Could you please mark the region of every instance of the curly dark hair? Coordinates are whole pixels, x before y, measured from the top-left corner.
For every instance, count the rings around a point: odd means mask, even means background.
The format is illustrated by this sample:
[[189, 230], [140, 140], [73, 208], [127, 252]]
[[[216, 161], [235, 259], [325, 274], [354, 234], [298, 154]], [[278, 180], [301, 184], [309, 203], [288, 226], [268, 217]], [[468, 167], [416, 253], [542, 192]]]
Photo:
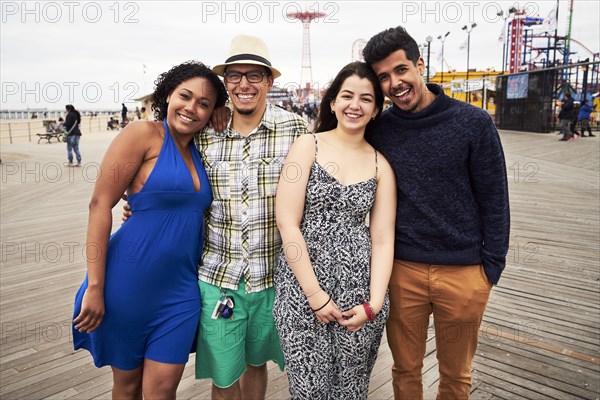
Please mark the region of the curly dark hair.
[[188, 61], [171, 68], [170, 70], [159, 75], [155, 82], [155, 89], [152, 99], [152, 109], [154, 112], [155, 120], [160, 121], [166, 119], [168, 105], [167, 98], [175, 89], [179, 85], [183, 82], [198, 77], [207, 79], [212, 85], [217, 96], [215, 108], [222, 106], [226, 103], [228, 96], [226, 89], [218, 76], [210, 69], [202, 63], [197, 61]]
[[398, 50], [404, 50], [408, 59], [416, 66], [417, 62], [420, 58], [420, 54], [418, 46], [416, 42], [401, 25], [396, 27], [388, 29], [377, 34], [370, 39], [363, 50], [363, 55], [366, 62], [370, 65], [384, 59], [392, 53]]
[[[331, 111], [331, 102], [335, 100], [340, 91], [342, 86], [346, 79], [354, 75], [360, 78], [368, 79], [371, 83], [373, 87], [375, 95], [375, 104], [378, 109], [375, 119], [379, 117], [383, 108], [384, 96], [379, 84], [377, 77], [373, 70], [365, 63], [360, 62], [353, 62], [342, 68], [327, 89], [321, 101], [320, 110], [316, 122], [315, 132], [320, 132], [332, 130], [337, 126], [338, 121], [335, 115]], [[368, 131], [374, 121], [370, 121], [367, 125], [366, 130]]]

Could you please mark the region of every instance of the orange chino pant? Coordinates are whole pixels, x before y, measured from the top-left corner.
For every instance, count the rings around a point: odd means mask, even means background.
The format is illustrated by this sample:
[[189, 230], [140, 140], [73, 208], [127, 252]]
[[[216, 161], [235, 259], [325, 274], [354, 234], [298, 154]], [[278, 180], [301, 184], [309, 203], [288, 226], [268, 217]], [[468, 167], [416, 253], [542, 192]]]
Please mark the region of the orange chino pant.
[[429, 321], [429, 316], [433, 313], [440, 378], [437, 399], [468, 399], [471, 387], [471, 363], [476, 351], [478, 340], [478, 332], [492, 287], [484, 273], [482, 265], [453, 266], [449, 265], [435, 265], [395, 260], [389, 286], [390, 314], [387, 324], [387, 338], [394, 360], [392, 372], [394, 395], [396, 400], [417, 400], [423, 398], [422, 373]]

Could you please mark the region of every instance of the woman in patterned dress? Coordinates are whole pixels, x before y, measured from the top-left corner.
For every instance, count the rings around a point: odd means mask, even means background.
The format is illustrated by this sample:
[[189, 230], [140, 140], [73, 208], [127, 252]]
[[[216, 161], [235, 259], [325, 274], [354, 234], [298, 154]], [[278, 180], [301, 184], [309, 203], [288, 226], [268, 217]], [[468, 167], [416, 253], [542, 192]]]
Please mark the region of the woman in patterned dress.
[[395, 210], [396, 206], [395, 176], [388, 162], [365, 141], [365, 132], [380, 114], [383, 106], [383, 96], [376, 76], [365, 63], [356, 62], [347, 65], [337, 75], [323, 98], [315, 134], [299, 137], [291, 148], [282, 171], [276, 198], [277, 224], [282, 237], [283, 245], [275, 275], [276, 297], [274, 307], [274, 316], [287, 367], [290, 392], [293, 399], [367, 399], [370, 374], [374, 365], [389, 309], [387, 287], [393, 263]]

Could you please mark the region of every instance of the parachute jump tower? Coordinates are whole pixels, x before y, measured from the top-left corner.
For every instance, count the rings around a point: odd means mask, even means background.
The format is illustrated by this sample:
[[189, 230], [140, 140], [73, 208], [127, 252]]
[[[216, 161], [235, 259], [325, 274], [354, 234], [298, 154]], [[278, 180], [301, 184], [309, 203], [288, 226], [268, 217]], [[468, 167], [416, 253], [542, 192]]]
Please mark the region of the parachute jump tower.
[[325, 13], [316, 11], [305, 11], [303, 12], [292, 12], [287, 14], [288, 18], [301, 21], [303, 25], [303, 35], [302, 58], [301, 76], [300, 85], [303, 93], [303, 97], [307, 97], [311, 87], [312, 87], [312, 70], [311, 61], [310, 38], [310, 26], [311, 22], [326, 15]]

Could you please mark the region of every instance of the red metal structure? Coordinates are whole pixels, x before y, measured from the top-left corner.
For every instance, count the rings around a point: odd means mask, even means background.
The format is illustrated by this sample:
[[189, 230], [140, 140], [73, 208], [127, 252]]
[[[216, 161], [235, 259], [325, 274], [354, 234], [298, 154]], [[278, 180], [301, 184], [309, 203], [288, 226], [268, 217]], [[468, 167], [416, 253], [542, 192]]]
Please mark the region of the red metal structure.
[[514, 10], [515, 17], [510, 23], [510, 47], [508, 72], [512, 74], [519, 71], [521, 64], [521, 57], [523, 46], [523, 30], [525, 14], [525, 10]]

